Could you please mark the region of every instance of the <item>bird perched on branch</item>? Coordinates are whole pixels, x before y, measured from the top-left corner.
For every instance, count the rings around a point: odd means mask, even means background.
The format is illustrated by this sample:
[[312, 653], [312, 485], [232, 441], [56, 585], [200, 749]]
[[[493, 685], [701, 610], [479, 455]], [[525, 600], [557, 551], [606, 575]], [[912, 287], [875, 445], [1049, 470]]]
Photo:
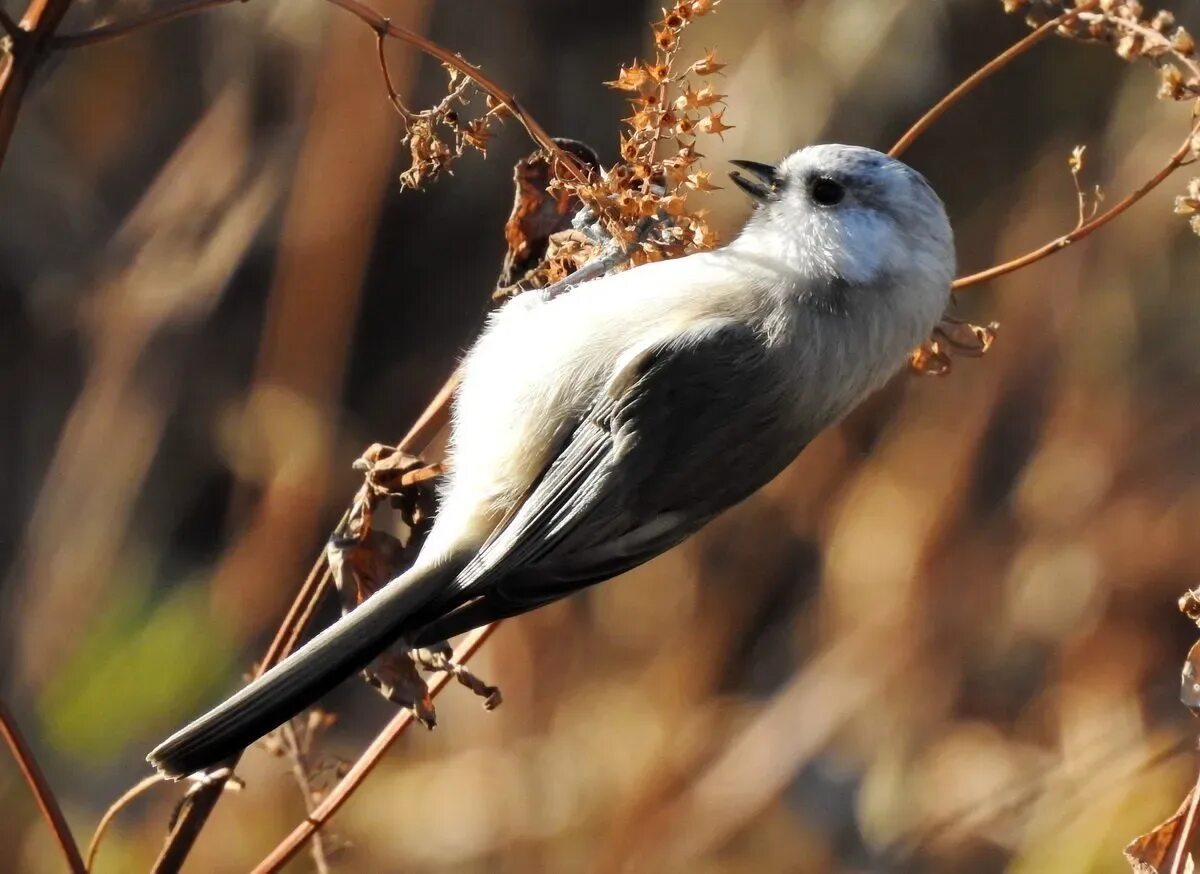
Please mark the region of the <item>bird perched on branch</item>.
[[675, 545], [774, 477], [818, 434], [885, 382], [928, 335], [948, 303], [955, 263], [952, 234], [942, 203], [920, 173], [872, 149], [823, 144], [795, 151], [776, 166], [739, 160], [733, 180], [757, 206], [740, 235], [724, 248], [645, 265], [580, 284], [564, 295], [525, 292], [495, 313], [463, 363], [453, 417], [449, 471], [434, 526], [414, 565], [278, 665], [158, 746], [147, 758], [165, 775], [180, 777], [222, 762], [303, 709], [397, 641], [416, 647], [543, 605], [633, 568]]

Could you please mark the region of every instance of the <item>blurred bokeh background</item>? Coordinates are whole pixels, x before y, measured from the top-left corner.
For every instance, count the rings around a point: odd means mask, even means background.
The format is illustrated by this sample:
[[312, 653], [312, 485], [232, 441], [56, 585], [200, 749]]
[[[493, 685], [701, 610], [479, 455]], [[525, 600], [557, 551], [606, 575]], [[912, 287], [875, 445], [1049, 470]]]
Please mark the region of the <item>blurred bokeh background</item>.
[[[473, 664], [507, 699], [493, 714], [457, 685], [439, 699], [440, 729], [409, 732], [325, 834], [334, 870], [440, 872], [1121, 872], [1123, 844], [1173, 811], [1194, 777], [1193, 719], [1177, 701], [1179, 666], [1194, 633], [1174, 603], [1200, 576], [1200, 242], [1170, 210], [1185, 170], [1106, 230], [1054, 258], [961, 296], [958, 315], [1002, 324], [995, 351], [941, 379], [900, 376], [764, 490], [679, 549], [612, 583], [504, 625]], [[147, 772], [142, 755], [178, 722], [237, 687], [358, 484], [349, 464], [369, 442], [398, 440], [479, 329], [503, 254], [513, 164], [531, 145], [515, 124], [425, 192], [399, 192], [396, 118], [384, 95], [369, 28], [319, 0], [255, 0], [56, 57], [25, 104], [0, 180], [0, 689], [24, 727], [82, 839], [112, 799]], [[733, 130], [702, 145], [716, 177], [729, 157], [771, 161], [802, 143], [835, 140], [886, 148], [935, 98], [1027, 30], [992, 0], [729, 0], [688, 32], [685, 53], [718, 48]], [[1153, 71], [1057, 38], [1037, 48], [944, 117], [906, 156], [946, 199], [965, 272], [1021, 252], [1074, 225], [1077, 206], [1066, 160], [1073, 144], [1088, 143], [1085, 183], [1103, 183], [1111, 201], [1151, 174], [1179, 143], [1187, 109], [1156, 101]], [[373, 0], [377, 9], [483, 65], [553, 134], [585, 140], [612, 162], [625, 103], [600, 83], [647, 50], [658, 4], [625, 0]], [[242, 762], [247, 789], [222, 801], [189, 862], [192, 871], [243, 872], [304, 815], [285, 763], [256, 748]], [[62, 863], [14, 768], [0, 764], [0, 871], [54, 872]], [[162, 786], [131, 807], [112, 828], [96, 871], [145, 871], [182, 789]], [[319, 786], [389, 718], [389, 705], [355, 681], [328, 699], [341, 718], [322, 743]], [[428, 105], [445, 90], [441, 68], [391, 43], [392, 74], [411, 105]], [[715, 225], [728, 237], [749, 210], [735, 188], [707, 196]], [[146, 7], [123, 0], [76, 4], [63, 32]], [[1180, 19], [1197, 30], [1200, 9], [1179, 0]]]

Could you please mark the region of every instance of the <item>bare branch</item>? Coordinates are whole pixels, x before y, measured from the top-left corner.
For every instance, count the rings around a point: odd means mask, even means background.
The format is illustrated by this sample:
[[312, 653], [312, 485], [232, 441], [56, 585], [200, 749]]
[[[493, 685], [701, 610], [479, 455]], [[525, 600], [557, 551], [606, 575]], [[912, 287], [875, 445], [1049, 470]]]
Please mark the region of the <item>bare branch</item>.
[[[333, 816], [367, 777], [390, 747], [415, 719], [413, 711], [404, 709], [394, 717], [365, 750], [339, 783], [305, 819], [253, 869], [252, 874], [269, 874], [282, 868]], [[454, 660], [461, 664], [466, 663], [485, 642], [501, 623], [497, 622], [474, 630], [463, 642], [454, 655]], [[436, 697], [451, 679], [453, 673], [447, 672], [438, 675], [430, 685], [429, 696]]]
[[1197, 120], [1181, 145], [1160, 170], [1125, 198], [1106, 211], [1071, 231], [1022, 256], [973, 274], [956, 279], [952, 285], [955, 290], [960, 290], [1018, 270], [1043, 259], [1061, 250], [1094, 232], [1121, 214], [1159, 185], [1180, 167], [1190, 162], [1194, 148], [1194, 140], [1200, 133], [1200, 120]]
[[90, 29], [80, 33], [55, 36], [49, 43], [50, 50], [66, 50], [88, 46], [126, 36], [136, 31], [212, 8], [236, 2], [247, 2], [247, 0], [184, 0], [179, 4], [149, 11], [126, 20]]
[[911, 126], [888, 152], [893, 157], [898, 157], [910, 147], [912, 143], [940, 118], [943, 114], [984, 81], [1049, 36], [1062, 26], [1080, 15], [1083, 10], [1091, 8], [1095, 5], [1095, 0], [1089, 1], [1047, 22], [997, 56], [961, 82]]
[[[568, 175], [581, 182], [586, 179], [586, 172], [571, 155], [560, 148], [538, 122], [524, 110], [515, 97], [459, 55], [415, 32], [394, 23], [390, 19], [358, 0], [328, 0], [333, 4], [353, 14], [373, 29], [380, 37], [387, 36], [409, 44], [465, 75], [515, 117], [539, 146], [548, 151]], [[77, 34], [66, 35], [52, 39], [48, 45], [54, 49], [68, 49], [91, 45], [127, 35], [141, 29], [211, 8], [245, 0], [185, 0], [179, 5], [133, 17], [125, 21], [103, 26]]]
[[16, 43], [25, 38], [27, 34], [11, 17], [3, 8], [0, 8], [0, 25], [12, 40]]
[[120, 812], [130, 803], [154, 785], [165, 781], [161, 775], [155, 774], [141, 780], [118, 798], [106, 811], [98, 823], [87, 848], [85, 862], [86, 870], [91, 871], [100, 845], [111, 823]]
[[26, 89], [36, 70], [45, 56], [44, 50], [70, 6], [72, 0], [30, 0], [19, 26], [6, 19], [5, 27], [13, 38], [13, 44], [8, 61], [0, 66], [0, 164], [4, 157], [13, 132]]
[[0, 700], [0, 731], [34, 797], [41, 814], [53, 832], [69, 869], [75, 874], [86, 874], [86, 869], [63, 813], [34, 756], [7, 707]]

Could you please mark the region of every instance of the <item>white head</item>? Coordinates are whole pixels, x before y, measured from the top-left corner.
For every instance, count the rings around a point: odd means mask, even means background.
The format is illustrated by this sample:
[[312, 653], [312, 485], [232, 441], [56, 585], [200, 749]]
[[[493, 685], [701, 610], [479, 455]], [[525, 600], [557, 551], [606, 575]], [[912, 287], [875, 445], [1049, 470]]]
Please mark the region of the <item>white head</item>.
[[947, 300], [955, 266], [952, 232], [941, 201], [921, 174], [889, 156], [867, 148], [842, 145], [819, 145], [797, 150], [775, 166], [746, 161], [732, 162], [750, 175], [731, 174], [733, 181], [756, 201], [757, 208], [734, 247], [781, 260], [807, 283], [836, 287], [850, 300], [856, 288], [890, 287], [908, 294], [927, 294], [930, 300], [908, 303], [937, 310], [936, 319]]

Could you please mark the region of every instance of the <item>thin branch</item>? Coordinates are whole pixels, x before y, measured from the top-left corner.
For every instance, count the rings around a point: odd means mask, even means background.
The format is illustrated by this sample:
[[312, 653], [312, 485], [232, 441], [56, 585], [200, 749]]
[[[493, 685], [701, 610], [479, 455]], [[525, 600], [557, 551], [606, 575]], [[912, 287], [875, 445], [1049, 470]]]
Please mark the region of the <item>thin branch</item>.
[[34, 756], [7, 707], [0, 700], [0, 732], [32, 793], [42, 815], [54, 834], [70, 871], [74, 874], [86, 874], [86, 869], [63, 813]]
[[535, 141], [553, 156], [556, 162], [578, 181], [586, 181], [586, 172], [572, 156], [559, 147], [537, 121], [524, 110], [515, 97], [484, 74], [481, 69], [433, 41], [409, 29], [393, 23], [390, 19], [358, 0], [327, 0], [332, 4], [342, 8], [358, 17], [378, 33], [383, 33], [415, 47], [473, 80], [478, 87], [510, 111]]
[[447, 380], [398, 445], [397, 449], [402, 452], [416, 455], [425, 450], [437, 435], [449, 422], [452, 398], [459, 385], [459, 374], [456, 370]]
[[[535, 119], [526, 112], [515, 97], [462, 57], [414, 31], [393, 23], [390, 19], [358, 0], [327, 0], [333, 4], [353, 14], [369, 26], [379, 35], [392, 37], [415, 47], [468, 77], [482, 90], [511, 113], [538, 144], [552, 155], [558, 165], [579, 182], [586, 181], [586, 172], [571, 155], [559, 147]], [[126, 20], [79, 33], [56, 37], [48, 43], [52, 49], [68, 49], [91, 45], [127, 35], [140, 29], [211, 8], [245, 0], [184, 0], [180, 5], [132, 17]]]
[[3, 8], [0, 8], [0, 25], [10, 38], [13, 40], [14, 44], [25, 38], [28, 34], [23, 30], [19, 26]]
[[[280, 733], [290, 761], [290, 770], [301, 794], [306, 812], [311, 817], [316, 807], [315, 794], [309, 776], [309, 768], [307, 758], [307, 751], [303, 748], [292, 719], [282, 725]], [[310, 851], [314, 867], [318, 874], [329, 874], [328, 856], [322, 835], [318, 833], [313, 835]]]
[[[297, 645], [331, 583], [331, 574], [323, 550], [314, 563], [255, 672], [256, 676], [283, 660]], [[226, 763], [228, 768], [224, 776], [216, 776], [187, 799], [187, 806], [173, 824], [162, 851], [152, 870], [152, 874], [171, 874], [178, 871], [220, 797], [227, 779], [238, 761], [236, 757]], [[401, 451], [417, 454], [426, 448], [448, 420], [450, 401], [457, 386], [457, 375], [453, 375], [442, 387], [399, 444]], [[350, 514], [349, 509], [343, 516], [342, 525]]]
[[181, 869], [214, 807], [222, 794], [238, 758], [234, 757], [204, 784], [193, 787], [185, 796], [181, 810], [175, 818], [162, 848], [151, 869], [151, 874], [175, 874]]
[[1047, 22], [1004, 51], [961, 82], [911, 126], [888, 152], [893, 157], [899, 157], [921, 135], [950, 108], [985, 80], [1052, 34], [1061, 26], [1068, 23], [1086, 9], [1092, 8], [1097, 0], [1090, 1], [1066, 12]]
[[[280, 869], [326, 824], [367, 777], [390, 747], [414, 720], [413, 712], [405, 708], [395, 716], [366, 749], [338, 784], [306, 818], [252, 870], [252, 874], [270, 874]], [[460, 664], [466, 663], [501, 623], [497, 622], [477, 629], [468, 636], [454, 654], [453, 659]], [[438, 674], [429, 687], [430, 697], [436, 697], [451, 679], [451, 672]]]
[[1193, 154], [1195, 137], [1200, 136], [1200, 120], [1197, 120], [1181, 145], [1161, 169], [1129, 195], [1109, 209], [1071, 231], [1022, 256], [973, 274], [955, 280], [951, 286], [957, 291], [1005, 275], [1041, 260], [1061, 250], [1094, 232], [1121, 214], [1159, 185], [1180, 167], [1188, 163]]
[[154, 785], [164, 782], [162, 775], [154, 774], [143, 779], [128, 790], [110, 805], [98, 823], [86, 851], [85, 864], [86, 870], [91, 871], [100, 845], [111, 823], [124, 808]]
[[[296, 643], [316, 608], [329, 580], [328, 568], [323, 551], [314, 564], [300, 589], [297, 593], [262, 661], [253, 674], [257, 677], [286, 657], [295, 647]], [[350, 512], [346, 512], [340, 525], [344, 523]]]
[[376, 34], [377, 52], [379, 64], [387, 93], [390, 101], [397, 112], [404, 120], [406, 127], [414, 119], [414, 113], [405, 106], [392, 81], [385, 50], [385, 35], [377, 30]]
[[12, 136], [27, 87], [38, 67], [45, 57], [44, 50], [70, 6], [73, 0], [31, 0], [17, 26], [11, 28], [6, 24], [13, 42], [5, 63], [0, 64], [0, 163], [2, 163]]
[[247, 0], [184, 0], [176, 5], [148, 11], [123, 21], [100, 26], [75, 34], [65, 34], [54, 37], [49, 43], [50, 50], [66, 50], [88, 46], [126, 36], [136, 31], [209, 9], [237, 2], [247, 2]]

